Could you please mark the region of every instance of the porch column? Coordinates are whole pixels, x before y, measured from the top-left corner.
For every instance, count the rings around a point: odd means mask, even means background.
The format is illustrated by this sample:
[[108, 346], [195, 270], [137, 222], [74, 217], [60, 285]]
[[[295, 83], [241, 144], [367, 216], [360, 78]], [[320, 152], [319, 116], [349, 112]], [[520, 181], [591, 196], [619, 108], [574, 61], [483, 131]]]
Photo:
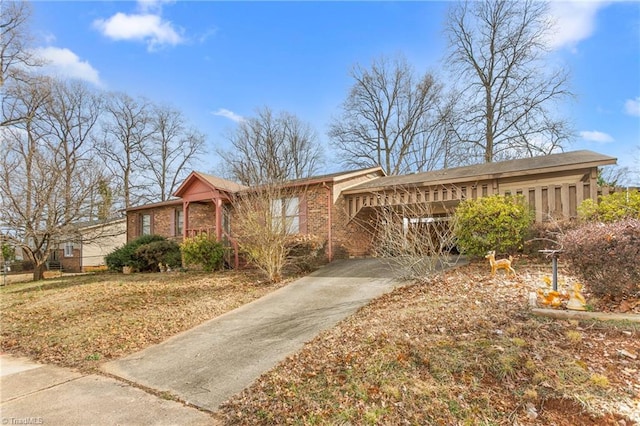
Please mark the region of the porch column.
[[222, 239], [222, 199], [218, 198], [214, 198], [213, 201], [215, 206], [216, 222], [216, 241], [221, 241]]
[[187, 230], [189, 226], [188, 213], [189, 201], [184, 201], [183, 204], [183, 231], [182, 229], [183, 237], [183, 242], [187, 237]]

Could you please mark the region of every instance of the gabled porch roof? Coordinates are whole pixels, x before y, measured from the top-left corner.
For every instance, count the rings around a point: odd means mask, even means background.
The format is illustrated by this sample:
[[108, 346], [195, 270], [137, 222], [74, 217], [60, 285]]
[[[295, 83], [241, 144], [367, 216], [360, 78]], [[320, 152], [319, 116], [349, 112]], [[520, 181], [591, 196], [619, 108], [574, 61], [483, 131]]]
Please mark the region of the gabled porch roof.
[[175, 192], [174, 196], [181, 198], [186, 201], [193, 201], [210, 200], [216, 198], [224, 198], [228, 199], [230, 195], [247, 188], [239, 184], [219, 177], [206, 174], [199, 172], [193, 171], [185, 180]]

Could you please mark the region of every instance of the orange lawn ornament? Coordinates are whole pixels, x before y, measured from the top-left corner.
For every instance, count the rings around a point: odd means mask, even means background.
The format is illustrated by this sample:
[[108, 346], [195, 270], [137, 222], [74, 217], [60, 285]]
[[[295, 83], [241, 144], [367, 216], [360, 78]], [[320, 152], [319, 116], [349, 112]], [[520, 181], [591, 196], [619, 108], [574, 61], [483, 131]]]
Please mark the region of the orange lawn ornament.
[[506, 259], [495, 260], [495, 251], [489, 251], [485, 257], [485, 258], [489, 260], [491, 267], [491, 276], [495, 276], [497, 269], [505, 269], [507, 274], [515, 274], [515, 270], [511, 267], [511, 263], [513, 259], [513, 255], [508, 257], [510, 258]]
[[568, 298], [568, 295], [563, 294], [557, 291], [551, 290], [547, 290], [537, 289], [538, 296], [540, 296], [542, 304], [556, 308], [562, 306], [562, 300]]
[[584, 297], [581, 292], [583, 286], [579, 283], [574, 283], [573, 290], [570, 295], [569, 301], [566, 305], [567, 309], [582, 311], [586, 311], [586, 301]]

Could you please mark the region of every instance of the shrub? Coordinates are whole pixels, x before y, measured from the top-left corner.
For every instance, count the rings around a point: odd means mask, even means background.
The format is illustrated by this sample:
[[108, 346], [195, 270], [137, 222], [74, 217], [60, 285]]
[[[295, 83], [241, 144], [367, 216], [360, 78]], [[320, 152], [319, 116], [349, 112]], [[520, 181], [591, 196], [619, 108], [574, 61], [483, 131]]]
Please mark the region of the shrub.
[[570, 230], [577, 228], [579, 224], [576, 220], [563, 219], [561, 220], [555, 220], [533, 223], [529, 229], [523, 252], [525, 255], [540, 257], [545, 256], [538, 251], [540, 250], [557, 249], [561, 249], [561, 237]]
[[223, 264], [224, 248], [222, 244], [210, 239], [206, 235], [202, 235], [192, 238], [188, 238], [180, 245], [180, 249], [184, 258], [185, 265], [200, 265], [207, 273], [221, 268]]
[[159, 264], [167, 265], [171, 268], [176, 268], [181, 266], [182, 259], [181, 258], [180, 247], [176, 242], [167, 240], [161, 241], [154, 241], [150, 243], [139, 246], [135, 251], [135, 256], [141, 260], [142, 268], [141, 266], [140, 271], [155, 270], [159, 269]]
[[640, 230], [640, 219], [626, 219], [621, 221], [606, 224], [596, 223], [589, 223], [566, 233], [562, 239], [564, 253], [560, 257], [567, 261], [569, 267], [583, 282], [588, 289], [596, 296], [609, 296], [615, 299], [629, 296], [634, 297], [640, 296]]
[[136, 255], [136, 251], [140, 246], [158, 241], [166, 241], [166, 238], [158, 235], [144, 235], [128, 243], [121, 247], [116, 249], [105, 257], [105, 261], [110, 270], [121, 272], [124, 266], [128, 266], [140, 271], [145, 270], [145, 267], [148, 266], [147, 262], [137, 256]]
[[591, 199], [587, 199], [582, 202], [578, 208], [579, 218], [586, 221], [599, 221], [608, 223], [627, 218], [631, 218], [640, 219], [640, 191], [636, 190], [630, 190], [626, 191], [613, 193], [600, 197], [599, 204]]
[[324, 255], [325, 247], [325, 240], [315, 235], [309, 235], [297, 234], [288, 236], [286, 243], [286, 247], [288, 254], [288, 263], [294, 268], [301, 272], [309, 272], [314, 270], [327, 260]]
[[522, 248], [524, 240], [533, 221], [533, 213], [522, 196], [510, 196], [494, 195], [474, 200], [465, 200], [456, 208], [454, 233], [456, 237], [458, 247], [462, 253], [472, 256], [483, 256], [490, 250], [494, 250], [498, 253], [510, 253]]

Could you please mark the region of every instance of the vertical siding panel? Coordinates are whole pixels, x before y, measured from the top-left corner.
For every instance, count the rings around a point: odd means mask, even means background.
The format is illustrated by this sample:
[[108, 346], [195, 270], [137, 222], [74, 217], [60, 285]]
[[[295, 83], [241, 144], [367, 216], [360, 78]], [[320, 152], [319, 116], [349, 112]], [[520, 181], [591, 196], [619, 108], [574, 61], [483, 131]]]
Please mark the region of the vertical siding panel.
[[537, 186], [536, 188], [535, 186], [535, 203], [534, 207], [535, 213], [535, 221], [538, 222], [542, 222], [543, 215], [541, 214], [543, 213], [542, 208], [542, 188], [541, 186]]
[[562, 214], [565, 219], [570, 217], [570, 200], [569, 185], [568, 183], [564, 183], [561, 187], [561, 198], [562, 210]]
[[569, 200], [570, 206], [569, 204], [570, 215], [569, 217], [573, 218], [577, 216], [577, 187], [578, 187], [580, 183], [577, 183], [579, 184], [569, 186]]
[[541, 190], [542, 196], [542, 201], [541, 199], [542, 204], [541, 209], [544, 215], [543, 221], [544, 219], [544, 221], [548, 220], [550, 216], [549, 197], [548, 189], [542, 186]]
[[557, 185], [554, 189], [555, 207], [554, 214], [557, 218], [562, 216], [562, 204], [561, 191], [561, 187]]
[[534, 208], [535, 208], [535, 187], [533, 188], [529, 188], [527, 195], [527, 201], [530, 206]]
[[584, 199], [584, 182], [580, 182], [576, 183], [576, 205], [579, 206]]
[[548, 186], [547, 190], [548, 198], [549, 213], [553, 218], [555, 215], [556, 208], [555, 191], [555, 185], [550, 185], [552, 186]]

